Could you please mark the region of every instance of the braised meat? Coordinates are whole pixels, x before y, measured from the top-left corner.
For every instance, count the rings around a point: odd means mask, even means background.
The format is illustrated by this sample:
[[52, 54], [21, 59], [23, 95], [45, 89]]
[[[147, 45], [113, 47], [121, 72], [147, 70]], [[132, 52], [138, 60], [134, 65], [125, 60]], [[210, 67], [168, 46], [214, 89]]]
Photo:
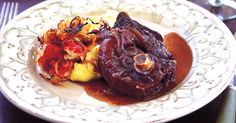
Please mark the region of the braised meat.
[[176, 67], [176, 63], [172, 56], [163, 45], [163, 39], [159, 33], [152, 30], [144, 26], [133, 20], [126, 14], [126, 13], [122, 12], [118, 15], [117, 20], [112, 29], [108, 28], [103, 28], [98, 34], [97, 39], [100, 44], [100, 47], [98, 63], [101, 70], [102, 75], [112, 90], [113, 90], [117, 93], [128, 96], [138, 98], [146, 98], [152, 96], [158, 95], [161, 90], [166, 87], [171, 83], [175, 82], [174, 76]]
[[163, 40], [162, 36], [157, 32], [152, 30], [147, 27], [142, 25], [136, 21], [131, 19], [126, 12], [120, 12], [116, 19], [116, 21], [113, 27], [114, 28], [118, 28], [124, 26], [129, 26], [136, 29], [138, 31], [146, 38], [148, 39], [151, 38], [155, 38], [160, 41], [162, 42]]

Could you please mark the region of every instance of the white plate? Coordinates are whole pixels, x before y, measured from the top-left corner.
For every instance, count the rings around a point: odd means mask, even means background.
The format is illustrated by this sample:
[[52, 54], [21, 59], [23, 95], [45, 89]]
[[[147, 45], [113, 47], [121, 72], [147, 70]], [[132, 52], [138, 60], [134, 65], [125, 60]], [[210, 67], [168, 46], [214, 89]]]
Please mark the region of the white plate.
[[[231, 33], [221, 21], [205, 10], [193, 4], [186, 1], [164, 0], [151, 0], [147, 1], [141, 0], [132, 1], [118, 0], [108, 1], [110, 0], [82, 0], [76, 1], [55, 0], [43, 2], [29, 9], [18, 16], [6, 26], [0, 34], [0, 84], [1, 92], [14, 104], [23, 110], [40, 118], [51, 121], [70, 122], [136, 122], [166, 122], [180, 117], [190, 113], [202, 107], [219, 95], [226, 87], [234, 72], [236, 57], [236, 43], [234, 38]], [[42, 79], [38, 77], [35, 71], [35, 62], [33, 60], [34, 45], [37, 40], [37, 36], [41, 35], [46, 30], [54, 26], [63, 18], [76, 16], [101, 15], [109, 11], [127, 11], [132, 17], [152, 22], [152, 25], [156, 25], [168, 30], [175, 31], [185, 38], [189, 44], [193, 52], [194, 62], [190, 73], [186, 79], [174, 90], [158, 99], [146, 102], [123, 106], [113, 106], [96, 100], [89, 96], [78, 86], [71, 86], [72, 90], [79, 88], [76, 92], [72, 92], [67, 89], [59, 89], [51, 86]]]

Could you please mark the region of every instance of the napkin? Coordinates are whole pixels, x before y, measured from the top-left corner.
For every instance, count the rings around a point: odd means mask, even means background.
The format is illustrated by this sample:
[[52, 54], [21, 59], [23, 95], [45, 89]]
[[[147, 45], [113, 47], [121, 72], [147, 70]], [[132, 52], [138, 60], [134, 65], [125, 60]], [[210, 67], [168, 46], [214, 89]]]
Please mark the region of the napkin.
[[[234, 87], [229, 86], [225, 93], [224, 101], [221, 107], [220, 111], [216, 120], [216, 123], [236, 123], [236, 116], [235, 118], [236, 110], [235, 112], [236, 108], [236, 100], [235, 102], [236, 95], [236, 91], [232, 88]], [[236, 31], [234, 34], [235, 40], [236, 38]], [[236, 81], [235, 76], [233, 80], [234, 81]]]

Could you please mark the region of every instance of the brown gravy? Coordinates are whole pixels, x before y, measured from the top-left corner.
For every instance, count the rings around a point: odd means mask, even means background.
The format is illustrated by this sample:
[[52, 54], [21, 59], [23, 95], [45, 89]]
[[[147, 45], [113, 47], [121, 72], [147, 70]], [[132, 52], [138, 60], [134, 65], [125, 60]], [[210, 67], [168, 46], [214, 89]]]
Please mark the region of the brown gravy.
[[[176, 82], [172, 85], [168, 85], [170, 86], [163, 89], [163, 90], [158, 97], [160, 96], [164, 94], [172, 89], [181, 82], [183, 81], [183, 80], [187, 75], [191, 68], [192, 64], [193, 56], [192, 58], [192, 53], [191, 49], [185, 40], [177, 34], [175, 33], [169, 33], [164, 36], [164, 44], [168, 50], [172, 53], [177, 63], [176, 66], [176, 72], [175, 76]], [[106, 81], [102, 79], [100, 80], [95, 80], [87, 83], [83, 83], [79, 84], [82, 85], [86, 91], [88, 95], [89, 95], [101, 101], [103, 101], [110, 104], [117, 105], [124, 105], [144, 101], [140, 99], [136, 99], [116, 94], [109, 90], [109, 89], [108, 85], [103, 81]], [[153, 99], [157, 97], [153, 97], [146, 100], [145, 101]]]

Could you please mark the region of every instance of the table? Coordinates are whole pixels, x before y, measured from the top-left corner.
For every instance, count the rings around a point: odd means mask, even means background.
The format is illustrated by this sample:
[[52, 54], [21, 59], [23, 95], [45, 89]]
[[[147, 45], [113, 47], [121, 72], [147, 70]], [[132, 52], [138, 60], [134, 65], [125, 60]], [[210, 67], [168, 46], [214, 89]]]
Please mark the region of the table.
[[[208, 104], [196, 111], [190, 114], [183, 117], [170, 122], [168, 123], [190, 123], [188, 122], [195, 123], [215, 123], [216, 118], [219, 111], [219, 107], [221, 106], [224, 96], [224, 92], [221, 94], [215, 99]], [[48, 122], [38, 118], [37, 118], [23, 111], [16, 107], [12, 104], [0, 93], [0, 123], [20, 123], [24, 122], [37, 123], [46, 123]], [[19, 12], [21, 12], [33, 5], [43, 0], [36, 0], [32, 1], [26, 0], [20, 0], [16, 2], [19, 2]], [[229, 28], [231, 31], [232, 32], [236, 32], [236, 19], [234, 20], [233, 20], [225, 22], [225, 23]], [[0, 6], [2, 5], [3, 1], [0, 1]], [[10, 1], [15, 1], [13, 0], [7, 0]]]

